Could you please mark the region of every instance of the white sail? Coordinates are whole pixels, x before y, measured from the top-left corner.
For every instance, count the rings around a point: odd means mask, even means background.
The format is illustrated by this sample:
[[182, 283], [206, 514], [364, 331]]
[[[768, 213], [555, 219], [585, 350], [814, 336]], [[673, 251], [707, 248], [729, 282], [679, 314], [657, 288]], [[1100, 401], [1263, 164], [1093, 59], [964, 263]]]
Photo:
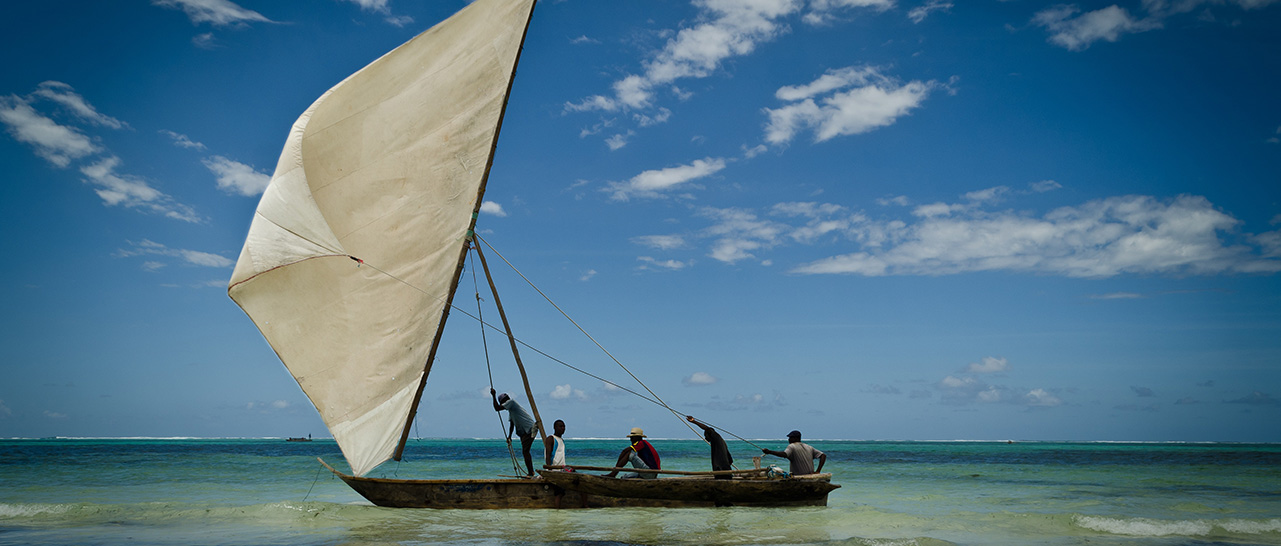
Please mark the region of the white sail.
[[273, 178], [258, 207], [229, 286], [229, 294], [253, 320], [320, 413], [357, 477], [392, 457], [408, 419], [461, 262], [467, 232], [473, 228], [511, 81], [535, 0], [479, 0], [362, 69], [325, 93], [298, 119], [288, 137]]

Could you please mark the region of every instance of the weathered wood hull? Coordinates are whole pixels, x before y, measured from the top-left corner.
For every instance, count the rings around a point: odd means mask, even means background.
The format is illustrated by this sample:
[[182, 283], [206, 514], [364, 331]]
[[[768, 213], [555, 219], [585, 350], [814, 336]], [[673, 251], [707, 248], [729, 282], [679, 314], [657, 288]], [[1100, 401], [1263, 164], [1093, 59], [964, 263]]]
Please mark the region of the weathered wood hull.
[[745, 479], [719, 480], [697, 477], [670, 478], [651, 480], [606, 478], [589, 474], [552, 471], [539, 471], [544, 477], [533, 479], [465, 479], [409, 480], [358, 477], [345, 474], [325, 464], [336, 475], [359, 494], [377, 506], [401, 508], [481, 509], [639, 507], [783, 506], [825, 506], [828, 492], [841, 486], [830, 483], [830, 474], [784, 479]]
[[709, 477], [683, 477], [652, 479], [628, 479], [612, 478], [578, 472], [539, 471], [543, 479], [568, 491], [601, 497], [642, 500], [659, 500], [686, 506], [826, 506], [828, 493], [841, 486], [830, 482], [831, 474], [816, 474], [807, 476], [784, 478], [748, 477], [737, 476], [732, 479], [713, 479]]
[[[359, 494], [377, 506], [404, 508], [474, 509], [551, 508], [556, 506], [555, 492], [548, 482], [541, 480], [511, 479], [476, 480], [461, 479], [453, 480], [400, 480], [357, 477], [339, 474], [340, 478]], [[561, 505], [567, 507], [579, 507], [583, 501], [580, 494], [566, 492]]]
[[[667, 507], [712, 506], [712, 503], [695, 504], [643, 498], [611, 498], [564, 490], [559, 491], [548, 481], [541, 479], [464, 479], [408, 480], [356, 477], [345, 474], [325, 464], [330, 470], [361, 496], [377, 506], [399, 508], [468, 509], [589, 508], [614, 507]], [[558, 502], [556, 496], [558, 492], [563, 495]]]

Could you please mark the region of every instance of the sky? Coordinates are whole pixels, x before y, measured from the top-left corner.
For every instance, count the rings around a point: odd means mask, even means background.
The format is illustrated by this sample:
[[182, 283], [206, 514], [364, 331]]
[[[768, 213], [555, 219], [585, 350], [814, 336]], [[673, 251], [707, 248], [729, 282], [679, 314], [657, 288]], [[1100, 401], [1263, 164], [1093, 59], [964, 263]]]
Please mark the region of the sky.
[[[1061, 4], [1016, 0], [543, 0], [534, 13], [477, 227], [479, 234], [610, 352], [607, 356], [495, 256], [488, 257], [516, 336], [549, 356], [642, 393], [612, 355], [672, 408], [746, 438], [783, 438], [794, 428], [811, 438], [881, 440], [1281, 441], [1281, 0], [1131, 0]], [[11, 2], [0, 25], [0, 141], [4, 358], [0, 359], [0, 437], [216, 437], [329, 436], [312, 406], [250, 321], [226, 295], [227, 281], [291, 124], [318, 96], [351, 73], [466, 5], [463, 0], [134, 0], [116, 1]], [[451, 318], [413, 430], [419, 437], [498, 437], [506, 431], [487, 399], [489, 382], [528, 403], [503, 338], [457, 312]], [[567, 437], [622, 437], [635, 425], [657, 438], [698, 438], [669, 411], [527, 349], [521, 350], [541, 415], [567, 421]], [[475, 303], [469, 268], [456, 302]]]

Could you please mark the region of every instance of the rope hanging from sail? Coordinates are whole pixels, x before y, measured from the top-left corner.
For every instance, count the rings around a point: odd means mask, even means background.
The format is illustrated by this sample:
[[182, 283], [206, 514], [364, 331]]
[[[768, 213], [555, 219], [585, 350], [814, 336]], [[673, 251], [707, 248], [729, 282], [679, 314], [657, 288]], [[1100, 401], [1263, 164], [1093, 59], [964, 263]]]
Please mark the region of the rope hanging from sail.
[[[491, 362], [489, 357], [485, 327], [483, 320], [482, 299], [479, 292], [479, 286], [474, 266], [471, 270], [473, 281], [475, 297], [477, 305], [477, 317], [479, 321], [482, 338], [482, 342], [489, 381], [489, 387], [492, 392], [494, 386]], [[521, 471], [518, 460], [509, 439], [508, 438], [507, 447], [514, 473], [519, 475]], [[495, 412], [499, 420], [500, 428], [505, 437], [507, 428], [504, 427], [503, 420], [501, 413]], [[468, 254], [471, 255], [472, 251], [472, 246], [468, 243]]]
[[[554, 356], [549, 354], [519, 338], [512, 337], [515, 342], [548, 359], [572, 370], [617, 388], [660, 407], [667, 407], [662, 403], [633, 390], [574, 366]], [[421, 293], [435, 298], [439, 301], [448, 305], [452, 311], [456, 311], [488, 328], [506, 335], [504, 329], [484, 321], [479, 317], [453, 303], [450, 303], [403, 279], [366, 262], [361, 263], [385, 276]]]
[[691, 432], [698, 433], [684, 418], [684, 414], [672, 408], [620, 361], [566, 313], [512, 264], [486, 240], [476, 234], [475, 239], [481, 241], [497, 255], [532, 288], [577, 328], [603, 352], [649, 393], [659, 405], [666, 409], [679, 419]]
[[[602, 382], [667, 410], [675, 416], [696, 435], [701, 436], [684, 418], [683, 414], [672, 408], [660, 398], [625, 366], [518, 270], [491, 244], [476, 234], [468, 233], [476, 240], [482, 241], [528, 284], [564, 316], [610, 358], [624, 370], [654, 398], [648, 396], [570, 364], [512, 335], [512, 341], [544, 357], [569, 369]], [[483, 336], [484, 327], [506, 335], [505, 329], [484, 321], [479, 314], [479, 302], [477, 316], [451, 302], [446, 301], [411, 283], [378, 267], [353, 256], [347, 256], [362, 266], [366, 266], [421, 293], [431, 296], [446, 304], [452, 309], [481, 324]], [[723, 428], [706, 423], [754, 447], [760, 447], [748, 440]], [[474, 268], [472, 272], [478, 300], [480, 295]], [[509, 451], [515, 461], [515, 453], [509, 446]], [[492, 387], [492, 371], [489, 379]]]

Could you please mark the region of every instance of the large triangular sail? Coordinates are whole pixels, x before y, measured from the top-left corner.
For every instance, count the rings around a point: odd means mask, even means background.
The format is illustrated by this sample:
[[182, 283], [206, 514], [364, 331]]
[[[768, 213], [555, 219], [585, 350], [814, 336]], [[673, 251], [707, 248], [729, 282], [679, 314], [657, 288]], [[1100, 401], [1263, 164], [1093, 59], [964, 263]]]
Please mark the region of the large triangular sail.
[[357, 477], [392, 457], [408, 421], [459, 275], [468, 232], [474, 227], [511, 82], [535, 0], [479, 0], [342, 81], [312, 104], [293, 126], [270, 184], [260, 202], [229, 285], [229, 295], [246, 311], [318, 410]]

